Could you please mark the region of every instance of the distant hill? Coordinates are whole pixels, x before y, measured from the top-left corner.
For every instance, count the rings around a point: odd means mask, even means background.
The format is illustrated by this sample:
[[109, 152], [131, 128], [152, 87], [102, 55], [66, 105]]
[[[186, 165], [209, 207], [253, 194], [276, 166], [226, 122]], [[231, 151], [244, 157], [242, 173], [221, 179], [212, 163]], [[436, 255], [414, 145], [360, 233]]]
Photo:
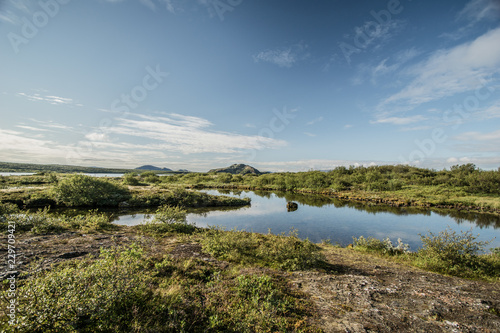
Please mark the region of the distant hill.
[[258, 170], [248, 165], [242, 164], [234, 164], [230, 166], [225, 168], [213, 169], [208, 172], [212, 172], [219, 173], [242, 174], [252, 174], [261, 175], [262, 173]]
[[136, 170], [140, 170], [155, 171], [173, 171], [173, 170], [166, 168], [160, 168], [155, 166], [149, 165], [146, 165], [136, 168]]

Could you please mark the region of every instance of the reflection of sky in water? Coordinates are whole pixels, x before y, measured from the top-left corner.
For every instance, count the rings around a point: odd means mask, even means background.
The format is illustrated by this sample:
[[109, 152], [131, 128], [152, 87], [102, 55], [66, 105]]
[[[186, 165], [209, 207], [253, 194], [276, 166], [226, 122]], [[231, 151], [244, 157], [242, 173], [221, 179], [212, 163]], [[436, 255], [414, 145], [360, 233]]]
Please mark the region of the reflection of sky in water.
[[[279, 198], [273, 194], [268, 198], [258, 196], [251, 192], [241, 192], [240, 197], [250, 197], [252, 201], [251, 206], [229, 211], [209, 211], [201, 214], [193, 213], [188, 214], [188, 221], [200, 227], [213, 226], [220, 226], [229, 229], [235, 228], [267, 234], [269, 227], [273, 233], [289, 232], [291, 228], [298, 229], [300, 237], [304, 238], [308, 237], [313, 242], [329, 239], [334, 243], [345, 245], [352, 243], [352, 237], [371, 236], [380, 239], [390, 237], [394, 245], [399, 237], [414, 250], [421, 246], [419, 234], [427, 234], [429, 230], [435, 234], [449, 227], [458, 232], [472, 230], [474, 235], [480, 234], [479, 240], [483, 241], [497, 238], [486, 248], [500, 247], [500, 229], [495, 229], [491, 226], [479, 228], [474, 223], [465, 221], [458, 225], [452, 217], [437, 214], [432, 212], [426, 215], [422, 214], [396, 215], [389, 212], [379, 212], [375, 214], [345, 206], [337, 208], [333, 204], [320, 207], [308, 206], [299, 203], [299, 209], [294, 212], [287, 212], [285, 198]], [[140, 224], [144, 218], [144, 214], [122, 216], [115, 223], [127, 225]], [[204, 191], [211, 194], [221, 194], [216, 191]]]

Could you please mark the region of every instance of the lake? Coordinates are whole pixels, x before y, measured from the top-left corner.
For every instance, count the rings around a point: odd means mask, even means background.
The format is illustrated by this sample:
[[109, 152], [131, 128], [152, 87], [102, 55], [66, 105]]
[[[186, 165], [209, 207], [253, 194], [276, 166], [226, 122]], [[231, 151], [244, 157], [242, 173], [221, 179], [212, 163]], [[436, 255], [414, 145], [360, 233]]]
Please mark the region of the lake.
[[[188, 221], [201, 227], [220, 226], [230, 229], [234, 228], [267, 234], [269, 228], [274, 233], [288, 232], [292, 228], [297, 229], [301, 238], [309, 238], [313, 243], [328, 239], [333, 243], [338, 243], [344, 246], [352, 242], [352, 237], [369, 236], [381, 239], [389, 236], [394, 243], [400, 238], [411, 246], [411, 250], [417, 250], [421, 245], [419, 234], [425, 234], [429, 231], [437, 233], [449, 227], [458, 232], [472, 230], [474, 235], [480, 234], [478, 240], [487, 241], [494, 239], [486, 248], [500, 247], [500, 217], [489, 214], [461, 213], [450, 210], [424, 210], [410, 207], [402, 208], [343, 201], [319, 195], [243, 191], [202, 191], [210, 194], [252, 198], [251, 206], [227, 209], [205, 209], [189, 210]], [[128, 225], [140, 224], [149, 215], [141, 214], [125, 214], [117, 217], [114, 223]], [[286, 201], [296, 201], [299, 206], [296, 211], [288, 212], [286, 208]]]

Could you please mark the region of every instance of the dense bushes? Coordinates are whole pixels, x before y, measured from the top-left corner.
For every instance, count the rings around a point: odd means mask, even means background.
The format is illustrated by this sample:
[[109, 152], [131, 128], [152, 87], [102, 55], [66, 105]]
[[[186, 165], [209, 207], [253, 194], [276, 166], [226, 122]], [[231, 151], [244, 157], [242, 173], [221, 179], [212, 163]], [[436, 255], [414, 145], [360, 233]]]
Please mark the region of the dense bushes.
[[127, 200], [130, 198], [130, 194], [128, 190], [120, 185], [108, 181], [93, 177], [84, 175], [74, 175], [58, 182], [58, 183], [54, 188], [54, 196], [57, 202], [65, 204], [67, 206], [118, 206], [119, 203]]
[[412, 185], [458, 187], [469, 193], [493, 195], [500, 195], [500, 170], [492, 171], [479, 170], [472, 164], [452, 166], [450, 170], [443, 170], [439, 171], [403, 165], [363, 166], [356, 167], [352, 166], [348, 168], [341, 166], [327, 172], [315, 171], [292, 173], [277, 173], [258, 175], [240, 175], [220, 174], [216, 175], [206, 174], [192, 174], [163, 177], [163, 182], [189, 184], [234, 184], [239, 186], [244, 185], [256, 188], [275, 190], [295, 190], [306, 189], [318, 191], [328, 190], [335, 191], [357, 190], [380, 191], [398, 191]]

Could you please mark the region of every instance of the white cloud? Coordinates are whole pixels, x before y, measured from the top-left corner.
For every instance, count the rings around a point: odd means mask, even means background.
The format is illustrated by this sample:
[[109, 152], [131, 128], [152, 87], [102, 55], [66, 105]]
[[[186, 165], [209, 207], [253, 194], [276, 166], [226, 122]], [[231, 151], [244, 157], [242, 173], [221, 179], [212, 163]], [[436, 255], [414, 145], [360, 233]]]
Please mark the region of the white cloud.
[[498, 154], [500, 151], [500, 130], [487, 133], [481, 132], [466, 132], [456, 136], [454, 138], [457, 142], [454, 148], [458, 151], [478, 153], [478, 152], [485, 153], [493, 153]]
[[382, 48], [386, 43], [388, 41], [397, 34], [401, 32], [406, 24], [406, 21], [400, 20], [392, 19], [385, 22], [376, 24], [374, 21], [367, 21], [361, 26], [354, 27], [354, 34], [345, 34], [344, 38], [348, 40], [339, 43], [338, 45], [342, 51], [344, 56], [349, 64], [351, 63], [351, 56], [358, 53], [365, 52], [368, 50], [377, 50]]
[[500, 15], [500, 2], [497, 0], [472, 0], [463, 8], [457, 16], [457, 20], [464, 19], [470, 21], [474, 23], [487, 19], [489, 20], [493, 19], [497, 19]]
[[374, 65], [370, 64], [362, 63], [357, 66], [357, 72], [355, 76], [350, 80], [353, 85], [359, 85], [363, 83], [368, 79], [374, 85], [376, 85], [379, 77], [388, 75], [395, 72], [400, 68], [406, 63], [422, 53], [415, 48], [410, 48], [397, 53], [397, 54], [390, 58], [386, 58]]
[[107, 132], [111, 134], [135, 137], [150, 140], [157, 148], [185, 154], [202, 153], [235, 153], [250, 149], [260, 150], [265, 149], [273, 149], [283, 147], [287, 145], [286, 141], [259, 136], [249, 136], [219, 131], [212, 131], [207, 128], [213, 125], [207, 119], [176, 114], [172, 114], [168, 117], [136, 116], [135, 119], [125, 119], [121, 118], [117, 119], [117, 125], [107, 128]]
[[27, 99], [31, 101], [40, 101], [49, 103], [53, 105], [68, 105], [83, 106], [83, 105], [79, 103], [75, 104], [73, 99], [56, 96], [46, 95], [45, 96], [38, 93], [31, 94], [27, 94], [22, 92], [15, 95]]
[[467, 132], [455, 137], [456, 140], [465, 141], [472, 141], [470, 140], [479, 141], [500, 140], [500, 130], [488, 133], [476, 132]]
[[467, 22], [467, 24], [461, 26], [456, 31], [449, 33], [442, 33], [439, 37], [447, 38], [453, 40], [458, 40], [466, 36], [472, 32], [475, 25], [480, 22], [485, 21], [494, 21], [500, 19], [500, 2], [497, 0], [472, 0], [465, 5], [465, 6], [457, 15], [456, 21], [460, 23]]
[[302, 133], [310, 137], [316, 137], [317, 135], [312, 133], [306, 132], [304, 132]]
[[[36, 123], [40, 126], [46, 128], [56, 129], [63, 130], [72, 131], [73, 129], [73, 127], [58, 123], [51, 121], [42, 121], [34, 119], [29, 119], [32, 121]], [[42, 130], [44, 129], [40, 129], [38, 130]]]
[[497, 100], [497, 101], [483, 110], [478, 112], [474, 113], [475, 118], [479, 119], [480, 120], [485, 120], [489, 119], [500, 118], [500, 100]]
[[32, 127], [32, 126], [21, 125], [17, 125], [16, 127], [29, 130], [32, 131], [40, 131], [45, 132], [49, 131], [49, 130], [41, 128]]
[[254, 62], [267, 62], [276, 65], [280, 67], [290, 68], [298, 62], [308, 57], [308, 54], [306, 53], [307, 45], [300, 43], [289, 47], [272, 50], [261, 51], [257, 54], [253, 56]]
[[374, 121], [370, 121], [370, 123], [375, 124], [380, 123], [384, 123], [396, 125], [405, 125], [422, 121], [428, 119], [421, 115], [414, 115], [416, 116], [400, 117], [382, 117]]
[[409, 110], [421, 104], [476, 89], [480, 82], [493, 74], [500, 73], [500, 27], [479, 37], [473, 41], [459, 45], [450, 49], [438, 50], [427, 59], [409, 68], [405, 73], [413, 78], [407, 86], [400, 91], [382, 101], [377, 107], [378, 112], [399, 108]]
[[310, 125], [309, 126], [319, 122], [322, 122], [324, 119], [324, 117], [322, 116], [319, 117], [314, 119], [306, 123], [306, 125]]

